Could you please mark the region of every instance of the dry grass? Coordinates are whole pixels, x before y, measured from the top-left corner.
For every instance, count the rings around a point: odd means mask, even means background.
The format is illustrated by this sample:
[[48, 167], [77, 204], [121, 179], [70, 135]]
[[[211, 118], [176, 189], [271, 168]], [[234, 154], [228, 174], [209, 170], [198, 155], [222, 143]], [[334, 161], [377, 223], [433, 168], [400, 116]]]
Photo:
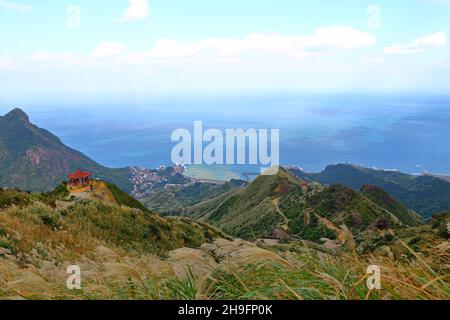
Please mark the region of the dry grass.
[[[0, 212], [0, 298], [7, 299], [327, 299], [424, 299], [433, 300], [450, 298], [450, 244], [443, 238], [432, 237], [418, 253], [403, 240], [392, 235], [402, 250], [394, 256], [380, 252], [369, 254], [359, 254], [352, 235], [345, 227], [338, 230], [342, 242], [338, 249], [329, 252], [322, 246], [305, 242], [269, 248], [263, 248], [241, 240], [217, 239], [213, 244], [205, 244], [200, 248], [181, 248], [186, 240], [178, 241], [179, 248], [162, 255], [160, 250], [154, 250], [158, 244], [156, 239], [138, 239], [140, 223], [150, 223], [132, 210], [122, 208], [116, 212], [110, 212], [108, 225], [101, 221], [106, 218], [102, 208], [92, 204], [81, 204], [77, 210], [60, 212], [41, 204], [36, 204], [24, 209], [12, 208]], [[75, 264], [81, 267], [82, 273], [82, 289], [73, 291], [66, 289], [67, 266]], [[368, 290], [366, 284], [367, 277], [366, 270], [369, 265], [379, 265], [382, 271], [382, 290]], [[153, 221], [162, 228], [174, 227], [173, 232], [182, 234], [184, 229], [176, 223], [166, 225], [167, 221], [156, 216]], [[125, 222], [135, 221], [137, 226], [127, 228], [119, 227]], [[161, 238], [161, 242], [173, 240]]]
[[[286, 253], [278, 255], [263, 249], [244, 249], [216, 264], [204, 250], [190, 251], [180, 251], [166, 261], [152, 255], [137, 257], [125, 256], [104, 247], [98, 247], [89, 259], [81, 257], [78, 263], [83, 271], [82, 291], [70, 291], [65, 288], [65, 280], [67, 276], [64, 271], [68, 264], [35, 267], [31, 265], [22, 268], [15, 260], [0, 259], [0, 295], [4, 298], [47, 299], [297, 299], [425, 299], [430, 300], [449, 299], [450, 295], [449, 274], [436, 274], [432, 267], [429, 258], [404, 262], [394, 261], [386, 257], [376, 256], [355, 257], [342, 252], [332, 255], [309, 249], [303, 254]], [[366, 285], [366, 269], [369, 264], [381, 265], [382, 275], [382, 290], [369, 291]], [[252, 263], [248, 264], [244, 262], [250, 251], [257, 251], [258, 255], [252, 255]], [[439, 248], [433, 253], [449, 257], [448, 252], [444, 254]]]

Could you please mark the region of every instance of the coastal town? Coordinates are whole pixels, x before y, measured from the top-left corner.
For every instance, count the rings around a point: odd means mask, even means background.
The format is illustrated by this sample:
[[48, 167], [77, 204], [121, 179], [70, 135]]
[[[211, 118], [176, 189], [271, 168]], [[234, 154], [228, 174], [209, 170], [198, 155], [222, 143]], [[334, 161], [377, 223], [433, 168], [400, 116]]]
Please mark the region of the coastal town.
[[[168, 188], [175, 185], [187, 187], [198, 183], [202, 183], [219, 186], [224, 185], [228, 181], [220, 180], [214, 180], [189, 176], [187, 173], [187, 167], [183, 164], [175, 164], [172, 166], [161, 166], [156, 169], [152, 169], [137, 167], [131, 167], [130, 170], [131, 176], [130, 180], [133, 185], [133, 190], [130, 194], [138, 199], [142, 199], [157, 191], [161, 190], [161, 188]], [[245, 184], [245, 180], [241, 182]]]
[[143, 198], [149, 195], [156, 189], [164, 186], [168, 184], [182, 184], [189, 183], [192, 179], [185, 176], [186, 167], [183, 165], [176, 165], [172, 166], [161, 166], [156, 169], [152, 169], [136, 167], [130, 167], [131, 176], [130, 180], [133, 185], [132, 195], [137, 198]]

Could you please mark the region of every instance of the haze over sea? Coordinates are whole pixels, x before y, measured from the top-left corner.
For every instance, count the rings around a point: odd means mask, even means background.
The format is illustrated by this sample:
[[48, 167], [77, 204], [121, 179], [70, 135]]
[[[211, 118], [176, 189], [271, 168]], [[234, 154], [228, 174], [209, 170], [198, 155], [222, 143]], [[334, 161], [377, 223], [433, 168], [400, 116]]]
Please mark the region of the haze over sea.
[[[319, 171], [329, 164], [346, 162], [384, 169], [395, 169], [410, 173], [430, 172], [443, 174], [450, 173], [450, 98], [433, 96], [367, 95], [331, 95], [313, 96], [286, 94], [257, 96], [247, 95], [170, 98], [149, 99], [147, 103], [121, 102], [107, 103], [59, 104], [37, 103], [20, 105], [30, 116], [32, 122], [59, 136], [67, 145], [84, 153], [98, 162], [110, 167], [141, 166], [151, 168], [171, 164], [171, 150], [174, 145], [170, 139], [172, 131], [178, 128], [186, 128], [192, 132], [194, 120], [202, 120], [205, 128], [216, 128], [224, 130], [228, 128], [280, 128], [280, 160], [283, 165], [291, 164], [300, 166], [309, 171]], [[202, 177], [227, 179], [255, 169], [244, 166], [235, 166], [228, 168], [190, 168], [191, 173]], [[14, 106], [2, 104], [0, 110], [3, 115]]]

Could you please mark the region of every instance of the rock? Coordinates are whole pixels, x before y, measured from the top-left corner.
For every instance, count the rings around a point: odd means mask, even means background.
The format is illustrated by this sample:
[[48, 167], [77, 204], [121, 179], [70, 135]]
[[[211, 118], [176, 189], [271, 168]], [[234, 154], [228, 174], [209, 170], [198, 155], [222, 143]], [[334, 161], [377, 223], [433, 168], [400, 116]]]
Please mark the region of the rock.
[[12, 252], [8, 249], [0, 247], [0, 255], [10, 255], [11, 253]]

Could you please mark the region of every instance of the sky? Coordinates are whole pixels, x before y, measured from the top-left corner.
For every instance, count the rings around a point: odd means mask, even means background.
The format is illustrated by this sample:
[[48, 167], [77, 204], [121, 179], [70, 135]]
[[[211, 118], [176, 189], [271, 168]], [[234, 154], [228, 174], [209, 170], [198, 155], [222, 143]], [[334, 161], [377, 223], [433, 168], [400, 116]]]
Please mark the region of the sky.
[[292, 0], [186, 0], [39, 0], [0, 0], [0, 99], [13, 102], [25, 99], [80, 99], [94, 97], [138, 97], [143, 99], [156, 94], [176, 95], [189, 93], [202, 94], [214, 92], [273, 92], [285, 91], [322, 93], [329, 92], [415, 92], [439, 94], [448, 93], [450, 88], [450, 0], [326, 0], [314, 1]]

